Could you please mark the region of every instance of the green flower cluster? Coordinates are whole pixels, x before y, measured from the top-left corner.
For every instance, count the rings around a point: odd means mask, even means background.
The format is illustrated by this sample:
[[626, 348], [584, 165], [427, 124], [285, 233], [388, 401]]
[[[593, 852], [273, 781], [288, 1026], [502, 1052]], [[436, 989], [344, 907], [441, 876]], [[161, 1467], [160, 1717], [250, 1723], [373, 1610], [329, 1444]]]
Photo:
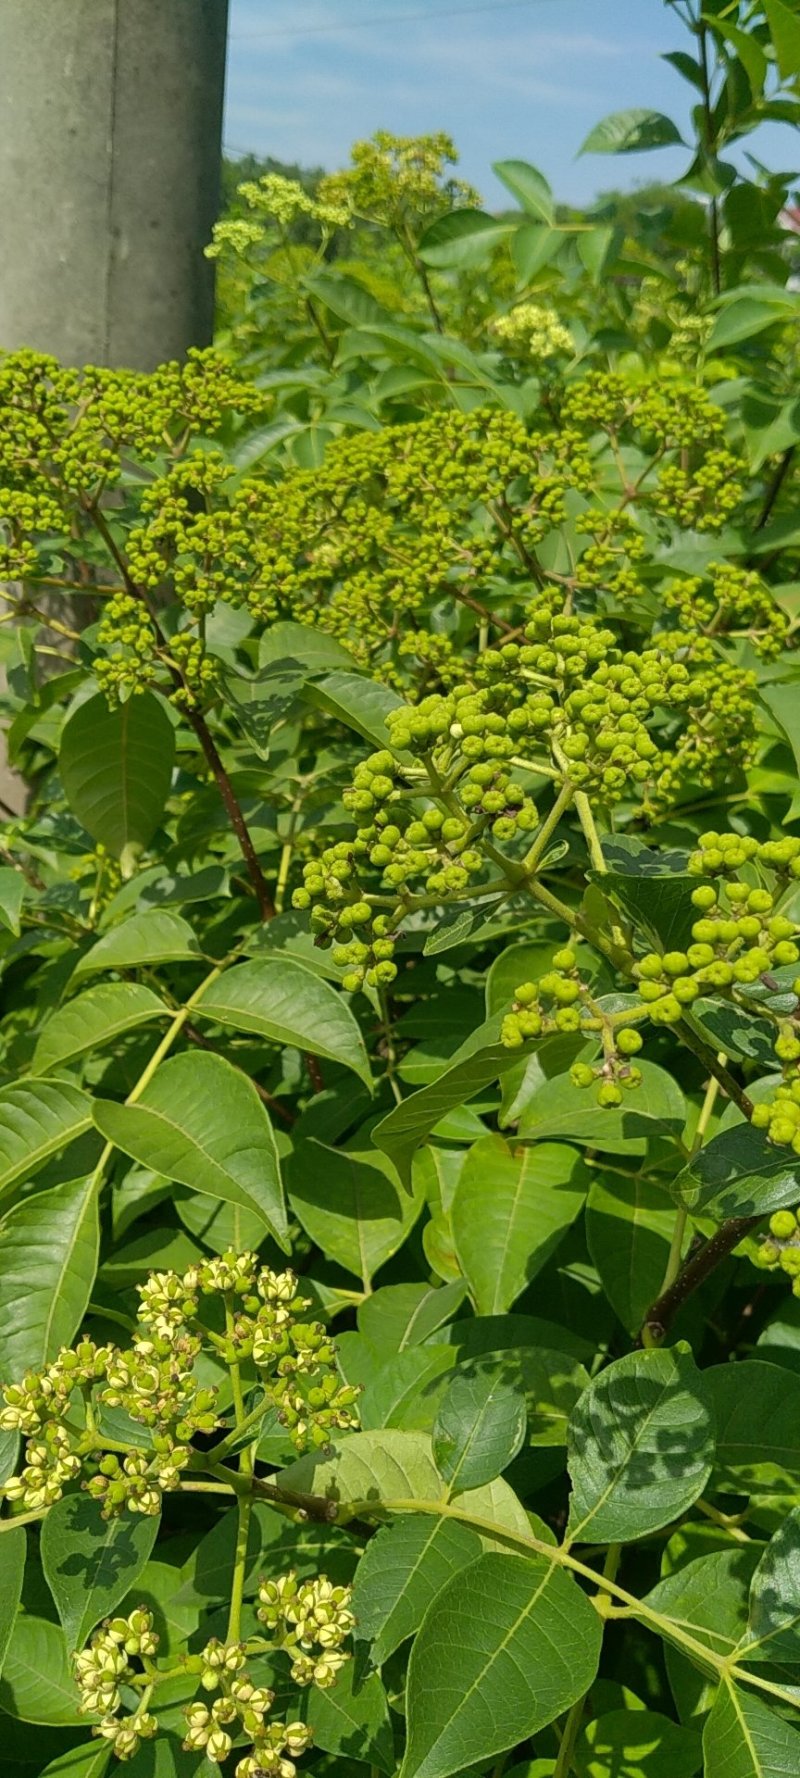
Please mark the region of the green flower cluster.
[[[169, 362], [148, 373], [90, 367], [79, 371], [65, 368], [52, 358], [26, 349], [0, 357], [0, 479], [5, 490], [57, 502], [63, 518], [71, 522], [82, 506], [97, 502], [106, 490], [118, 485], [131, 455], [149, 465], [174, 448], [182, 451], [191, 436], [211, 437], [222, 430], [231, 414], [262, 416], [270, 401], [256, 386], [241, 379], [215, 351], [192, 349], [185, 363]], [[55, 529], [55, 513], [47, 506], [45, 529]], [[17, 512], [10, 524], [23, 528], [22, 514]], [[8, 521], [0, 514], [3, 530]]]
[[355, 1620], [350, 1609], [351, 1588], [330, 1583], [325, 1576], [300, 1583], [293, 1572], [277, 1580], [262, 1580], [259, 1586], [256, 1613], [273, 1646], [291, 1654], [291, 1677], [301, 1685], [313, 1684], [324, 1690], [334, 1684], [338, 1673], [347, 1658], [342, 1645], [354, 1627]]
[[575, 353], [574, 342], [570, 331], [559, 319], [557, 312], [549, 306], [528, 301], [523, 301], [493, 322], [491, 330], [495, 338], [510, 352], [532, 360], [547, 360], [560, 355]]
[[480, 197], [471, 186], [451, 176], [446, 169], [458, 163], [458, 155], [452, 138], [443, 132], [409, 138], [379, 129], [371, 139], [355, 142], [351, 151], [351, 167], [322, 178], [317, 191], [317, 202], [406, 234], [426, 218], [450, 207], [480, 205]]
[[143, 1697], [131, 1714], [123, 1715], [122, 1689], [146, 1682], [148, 1665], [157, 1651], [159, 1639], [154, 1631], [152, 1614], [142, 1606], [125, 1617], [107, 1619], [92, 1637], [88, 1646], [74, 1656], [75, 1677], [81, 1695], [80, 1712], [101, 1715], [101, 1721], [93, 1727], [93, 1735], [110, 1742], [117, 1758], [126, 1761], [133, 1758], [138, 1751], [142, 1740], [152, 1739], [158, 1731], [158, 1719], [148, 1710]]
[[[183, 1663], [187, 1673], [195, 1673], [204, 1694], [217, 1694], [209, 1704], [198, 1698], [184, 1707], [186, 1752], [202, 1752], [214, 1765], [224, 1763], [237, 1745], [250, 1745], [235, 1767], [235, 1778], [295, 1778], [295, 1760], [312, 1744], [312, 1730], [301, 1721], [272, 1721], [270, 1716], [276, 1693], [255, 1680], [249, 1662], [266, 1652], [283, 1651], [290, 1656], [292, 1681], [300, 1687], [331, 1688], [349, 1655], [343, 1646], [354, 1627], [349, 1587], [332, 1585], [323, 1574], [300, 1584], [292, 1573], [260, 1582], [256, 1615], [267, 1633], [242, 1641], [213, 1639]], [[136, 1756], [142, 1741], [156, 1736], [160, 1722], [149, 1707], [153, 1694], [170, 1674], [157, 1666], [158, 1637], [151, 1612], [141, 1606], [125, 1617], [106, 1618], [86, 1647], [73, 1656], [75, 1678], [80, 1694], [80, 1712], [98, 1716], [92, 1735], [109, 1742], [118, 1759], [126, 1761]], [[135, 1709], [125, 1714], [125, 1695], [139, 1691]]]
[[[309, 1301], [298, 1294], [296, 1275], [262, 1266], [256, 1254], [248, 1253], [206, 1260], [183, 1273], [153, 1273], [140, 1289], [139, 1334], [127, 1350], [82, 1340], [73, 1349], [64, 1349], [46, 1369], [3, 1387], [0, 1430], [19, 1430], [28, 1436], [22, 1471], [4, 1485], [5, 1496], [32, 1511], [53, 1503], [81, 1472], [85, 1491], [100, 1502], [106, 1519], [126, 1510], [151, 1515], [159, 1513], [163, 1493], [179, 1488], [182, 1473], [192, 1459], [191, 1439], [211, 1433], [220, 1425], [216, 1388], [199, 1384], [193, 1368], [204, 1351], [233, 1366], [249, 1360], [259, 1383], [298, 1451], [327, 1444], [332, 1431], [352, 1427], [357, 1390], [341, 1382], [335, 1368], [335, 1349], [321, 1323], [301, 1320]], [[123, 1410], [150, 1434], [148, 1447], [107, 1449], [93, 1411], [104, 1407]], [[200, 1319], [201, 1300], [220, 1296], [226, 1308], [225, 1332], [217, 1332]], [[74, 1430], [68, 1412], [82, 1397], [86, 1413], [84, 1430]]]

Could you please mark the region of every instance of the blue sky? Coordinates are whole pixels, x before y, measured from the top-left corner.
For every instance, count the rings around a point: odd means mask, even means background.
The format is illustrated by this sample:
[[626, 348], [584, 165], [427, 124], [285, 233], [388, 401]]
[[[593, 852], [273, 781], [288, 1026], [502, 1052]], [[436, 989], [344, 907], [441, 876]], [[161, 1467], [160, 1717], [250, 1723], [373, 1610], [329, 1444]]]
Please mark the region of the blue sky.
[[[580, 203], [612, 185], [633, 185], [654, 176], [676, 179], [688, 162], [684, 150], [668, 149], [641, 155], [575, 157], [592, 124], [607, 113], [637, 104], [668, 112], [680, 126], [687, 122], [691, 90], [660, 57], [664, 51], [686, 46], [686, 33], [663, 0], [488, 0], [232, 0], [225, 140], [229, 150], [252, 150], [331, 169], [346, 164], [350, 142], [381, 127], [406, 135], [444, 129], [454, 137], [461, 154], [460, 172], [476, 186], [490, 207], [508, 198], [490, 170], [492, 160], [517, 156], [542, 169], [561, 200]], [[773, 125], [762, 132], [757, 147], [771, 165], [798, 164], [786, 129]]]

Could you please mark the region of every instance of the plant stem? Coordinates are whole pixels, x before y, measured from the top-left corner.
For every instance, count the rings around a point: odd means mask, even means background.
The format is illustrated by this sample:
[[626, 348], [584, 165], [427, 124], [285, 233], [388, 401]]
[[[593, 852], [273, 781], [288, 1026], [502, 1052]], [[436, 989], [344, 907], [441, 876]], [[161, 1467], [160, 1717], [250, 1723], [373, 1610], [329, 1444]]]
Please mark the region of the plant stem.
[[599, 874], [605, 874], [608, 868], [604, 857], [600, 840], [588, 796], [585, 792], [575, 791], [575, 806], [586, 841], [592, 866]]
[[684, 1302], [762, 1219], [760, 1215], [730, 1219], [689, 1259], [673, 1282], [658, 1298], [649, 1311], [643, 1331], [643, 1342], [650, 1344], [661, 1344], [675, 1315]]
[[230, 1643], [239, 1641], [241, 1634], [241, 1617], [247, 1566], [249, 1533], [252, 1513], [253, 1493], [249, 1491], [237, 1494], [238, 1522], [226, 1640]]
[[[187, 706], [185, 714], [199, 741], [238, 841], [258, 903], [262, 919], [266, 921], [274, 917], [275, 911], [244, 816], [219, 753], [202, 712]], [[127, 592], [144, 603], [148, 610], [157, 634], [163, 645], [163, 637], [156, 618], [144, 594], [131, 575], [123, 553], [117, 544], [102, 512], [96, 502], [83, 501], [83, 508], [100, 535], [120, 572]], [[174, 667], [170, 667], [171, 676], [177, 688], [184, 689], [180, 675]]]
[[262, 920], [266, 922], [275, 917], [276, 909], [265, 880], [246, 821], [222, 760], [203, 714], [189, 707], [185, 714], [199, 741], [208, 764], [214, 776], [221, 799], [238, 841], [257, 900]]
[[[711, 95], [711, 82], [708, 57], [708, 34], [704, 23], [700, 22], [697, 27], [703, 90], [703, 147], [709, 162], [714, 153], [713, 125]], [[715, 295], [719, 296], [721, 289], [721, 273], [719, 227], [719, 213], [716, 195], [711, 195], [709, 207], [709, 237], [711, 278]]]
[[[678, 1205], [667, 1264], [659, 1293], [661, 1299], [671, 1288], [679, 1275], [688, 1214], [686, 1205]], [[692, 1157], [698, 1152], [703, 1143], [720, 1089], [720, 1081], [713, 1075], [708, 1082], [691, 1149]], [[724, 1052], [720, 1052], [717, 1059], [724, 1066], [726, 1059]]]
[[522, 870], [527, 875], [532, 875], [546, 851], [549, 841], [574, 798], [577, 806], [577, 797], [569, 783], [564, 782], [548, 815], [542, 823], [530, 848], [522, 862]]
[[573, 1756], [585, 1708], [585, 1695], [582, 1695], [571, 1708], [566, 1718], [562, 1734], [557, 1758], [553, 1773], [553, 1778], [567, 1778], [573, 1768]]

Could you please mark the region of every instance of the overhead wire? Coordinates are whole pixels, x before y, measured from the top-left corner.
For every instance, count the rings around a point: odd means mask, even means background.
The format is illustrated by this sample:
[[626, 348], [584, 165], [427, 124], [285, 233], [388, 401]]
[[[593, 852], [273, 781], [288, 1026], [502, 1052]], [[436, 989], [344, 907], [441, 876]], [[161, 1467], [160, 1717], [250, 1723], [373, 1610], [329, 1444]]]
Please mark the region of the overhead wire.
[[360, 19], [338, 20], [334, 23], [272, 29], [259, 29], [231, 33], [230, 44], [258, 39], [294, 38], [319, 34], [334, 34], [369, 28], [379, 28], [407, 22], [435, 22], [441, 19], [499, 12], [541, 4], [544, 0], [480, 0], [480, 4], [450, 7], [433, 12], [429, 10], [398, 14], [387, 14]]

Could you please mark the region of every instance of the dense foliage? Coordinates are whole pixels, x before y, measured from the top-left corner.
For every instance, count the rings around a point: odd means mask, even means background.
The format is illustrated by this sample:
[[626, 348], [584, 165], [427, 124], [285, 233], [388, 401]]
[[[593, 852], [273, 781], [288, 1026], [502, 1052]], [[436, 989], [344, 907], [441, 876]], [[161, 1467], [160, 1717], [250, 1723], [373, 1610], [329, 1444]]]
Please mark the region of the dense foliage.
[[[148, 375], [69, 369], [26, 351], [0, 360], [0, 571], [5, 579], [8, 747], [30, 786], [29, 812], [0, 829], [0, 1721], [5, 1769], [21, 1778], [191, 1778], [369, 1777], [784, 1778], [800, 1770], [800, 951], [798, 319], [790, 180], [741, 148], [761, 120], [799, 121], [800, 9], [796, 0], [681, 0], [688, 46], [669, 59], [694, 92], [694, 140], [678, 187], [566, 213], [526, 162], [498, 163], [510, 209], [493, 217], [456, 177], [449, 139], [376, 136], [343, 172], [300, 180], [250, 167], [216, 234], [222, 311], [218, 347]], [[681, 140], [670, 118], [637, 109], [602, 121], [586, 147], [623, 153]]]

